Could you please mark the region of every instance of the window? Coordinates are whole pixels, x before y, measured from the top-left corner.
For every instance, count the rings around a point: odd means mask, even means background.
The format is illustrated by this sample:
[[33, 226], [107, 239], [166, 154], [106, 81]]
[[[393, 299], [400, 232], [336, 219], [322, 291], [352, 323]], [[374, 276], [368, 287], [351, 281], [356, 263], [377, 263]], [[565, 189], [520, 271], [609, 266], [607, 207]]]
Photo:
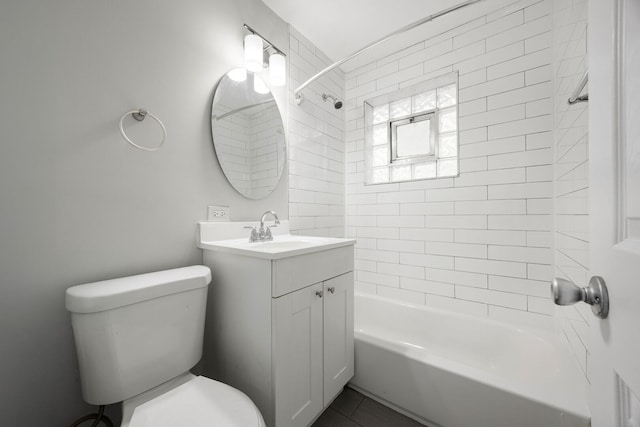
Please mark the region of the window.
[[384, 95], [365, 101], [365, 184], [375, 184], [454, 176], [458, 175], [457, 100], [457, 73], [451, 73], [396, 92]]
[[436, 137], [436, 130], [435, 111], [427, 114], [422, 114], [390, 122], [391, 136], [391, 163], [399, 163], [418, 158], [426, 158], [435, 156], [437, 147], [435, 143]]

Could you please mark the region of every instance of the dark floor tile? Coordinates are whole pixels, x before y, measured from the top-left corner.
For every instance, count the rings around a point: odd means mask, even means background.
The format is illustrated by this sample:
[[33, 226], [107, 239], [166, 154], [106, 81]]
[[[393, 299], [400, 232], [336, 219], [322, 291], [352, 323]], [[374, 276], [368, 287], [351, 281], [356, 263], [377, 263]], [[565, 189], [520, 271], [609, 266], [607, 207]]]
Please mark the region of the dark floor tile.
[[351, 417], [364, 398], [364, 396], [351, 388], [345, 387], [338, 397], [334, 400], [330, 407], [348, 417]]
[[329, 407], [322, 414], [311, 427], [361, 427], [360, 425], [343, 415]]
[[350, 418], [357, 423], [365, 427], [422, 427], [423, 425], [369, 398], [365, 397], [354, 413]]

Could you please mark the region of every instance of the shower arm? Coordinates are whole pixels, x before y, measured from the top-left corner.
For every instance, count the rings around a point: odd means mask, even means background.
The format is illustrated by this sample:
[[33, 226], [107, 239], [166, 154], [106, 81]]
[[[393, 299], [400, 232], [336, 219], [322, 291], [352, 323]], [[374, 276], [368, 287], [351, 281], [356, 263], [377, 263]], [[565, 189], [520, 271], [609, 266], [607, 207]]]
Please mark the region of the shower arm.
[[310, 78], [298, 87], [294, 92], [295, 97], [299, 98], [302, 90], [320, 77], [346, 62], [356, 57], [372, 48], [377, 46], [385, 42], [398, 35], [445, 15], [452, 12], [481, 1], [483, 0], [468, 0], [443, 10], [407, 25], [371, 43], [352, 54], [338, 61], [327, 67]]

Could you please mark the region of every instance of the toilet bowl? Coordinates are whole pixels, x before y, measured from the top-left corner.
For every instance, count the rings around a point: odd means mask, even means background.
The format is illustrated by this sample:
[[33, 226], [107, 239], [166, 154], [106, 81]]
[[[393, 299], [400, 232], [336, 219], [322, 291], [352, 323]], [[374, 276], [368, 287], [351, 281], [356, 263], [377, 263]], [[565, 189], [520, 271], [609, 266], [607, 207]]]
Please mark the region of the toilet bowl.
[[123, 402], [123, 418], [122, 427], [172, 427], [183, 426], [198, 427], [202, 426], [231, 427], [265, 427], [264, 422], [260, 413], [251, 400], [243, 393], [223, 383], [204, 377], [188, 373], [166, 385]]
[[207, 291], [212, 272], [205, 265], [182, 268], [69, 287], [66, 293], [66, 308], [70, 311], [79, 364], [83, 398], [90, 404], [101, 405], [123, 402], [123, 427], [265, 427], [264, 420], [254, 403], [242, 392], [215, 380], [193, 375], [188, 371], [201, 359]]

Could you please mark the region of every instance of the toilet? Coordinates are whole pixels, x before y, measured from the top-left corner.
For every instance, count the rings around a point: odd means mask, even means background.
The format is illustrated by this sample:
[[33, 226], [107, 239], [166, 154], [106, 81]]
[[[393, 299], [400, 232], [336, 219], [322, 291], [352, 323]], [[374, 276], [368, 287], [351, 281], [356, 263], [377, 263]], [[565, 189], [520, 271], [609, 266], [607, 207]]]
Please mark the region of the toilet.
[[90, 404], [104, 405], [122, 402], [123, 410], [122, 427], [265, 427], [264, 420], [256, 406], [245, 394], [227, 385], [205, 377], [191, 374], [189, 370], [200, 360], [202, 353], [207, 293], [212, 274], [208, 267], [196, 265], [188, 267], [74, 286], [66, 290], [66, 309], [70, 311], [78, 358], [83, 398]]

